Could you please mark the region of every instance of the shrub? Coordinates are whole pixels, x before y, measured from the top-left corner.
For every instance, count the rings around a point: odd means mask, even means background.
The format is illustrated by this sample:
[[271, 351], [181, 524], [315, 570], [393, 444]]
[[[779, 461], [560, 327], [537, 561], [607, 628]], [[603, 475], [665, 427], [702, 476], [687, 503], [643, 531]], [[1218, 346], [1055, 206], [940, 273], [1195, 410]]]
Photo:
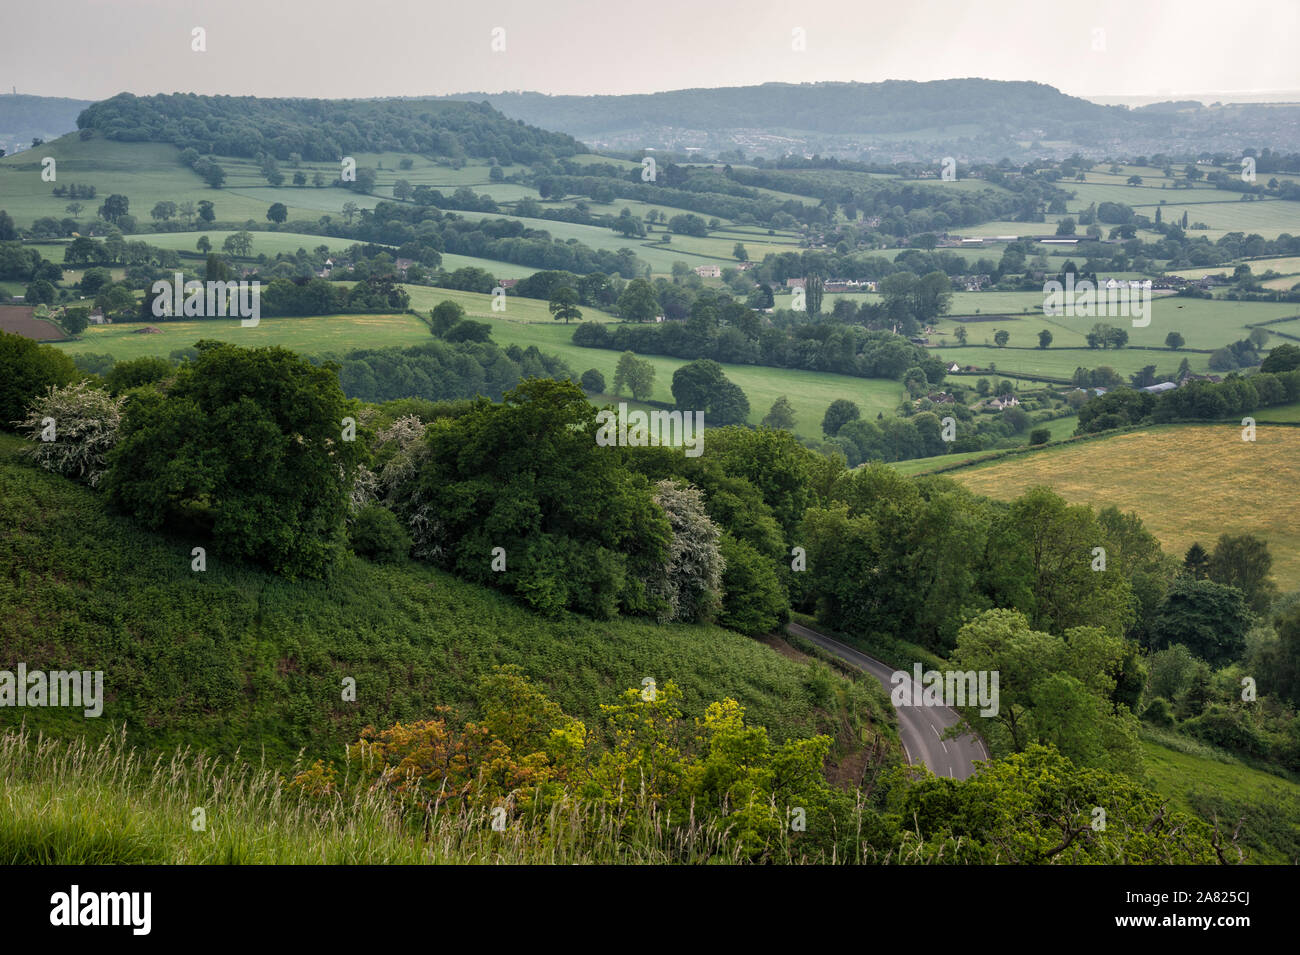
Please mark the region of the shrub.
[[654, 500], [664, 511], [672, 530], [668, 561], [663, 578], [652, 584], [652, 590], [664, 596], [667, 609], [661, 616], [662, 621], [698, 621], [711, 619], [720, 604], [723, 562], [719, 547], [720, 530], [705, 512], [703, 496], [699, 489], [689, 485], [684, 487], [671, 480], [663, 480], [657, 484]]
[[1161, 697], [1157, 697], [1147, 706], [1142, 715], [1143, 720], [1154, 725], [1164, 727], [1172, 727], [1174, 723], [1172, 709], [1168, 701]]
[[1051, 435], [1050, 430], [1045, 428], [1033, 429], [1030, 434], [1029, 441], [1029, 445], [1041, 445], [1049, 442]]
[[596, 394], [605, 393], [606, 383], [604, 376], [599, 370], [592, 368], [582, 373], [580, 381], [581, 386], [584, 391], [590, 394]]
[[219, 549], [232, 556], [262, 562], [286, 576], [321, 576], [343, 552], [346, 519], [356, 468], [366, 456], [360, 442], [340, 440], [340, 421], [356, 410], [340, 390], [336, 364], [316, 365], [282, 347], [244, 349], [227, 343], [199, 342], [199, 360], [180, 365], [166, 395], [151, 389], [138, 390], [125, 407], [121, 440], [110, 456], [105, 486], [111, 504], [153, 529], [177, 519], [198, 521], [209, 530]]
[[[123, 398], [116, 398], [84, 381], [62, 388], [51, 387], [46, 395], [32, 402], [30, 415], [19, 425], [35, 443], [30, 452], [40, 467], [67, 477], [82, 480], [92, 486], [97, 485], [106, 469], [106, 454], [116, 443], [121, 422]], [[53, 440], [45, 440], [45, 434], [53, 434]], [[45, 429], [48, 421], [51, 431]]]
[[491, 324], [466, 319], [460, 321], [449, 328], [443, 336], [444, 340], [451, 343], [472, 341], [477, 342], [487, 342], [491, 340]]
[[355, 553], [380, 563], [391, 563], [400, 561], [408, 556], [412, 543], [411, 538], [397, 517], [389, 509], [377, 504], [370, 504], [361, 508], [355, 515], [349, 533], [350, 544]]

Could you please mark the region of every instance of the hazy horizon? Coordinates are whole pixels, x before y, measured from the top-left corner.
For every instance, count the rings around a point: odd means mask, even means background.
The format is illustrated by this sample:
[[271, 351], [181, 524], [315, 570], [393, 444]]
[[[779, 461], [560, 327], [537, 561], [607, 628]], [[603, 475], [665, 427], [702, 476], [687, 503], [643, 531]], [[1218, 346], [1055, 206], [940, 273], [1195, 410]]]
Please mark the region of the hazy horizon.
[[[902, 9], [873, 9], [845, 0], [815, 0], [775, 10], [724, 0], [703, 7], [680, 0], [665, 0], [648, 10], [632, 6], [603, 9], [563, 0], [541, 7], [509, 0], [489, 0], [461, 9], [439, 9], [415, 0], [379, 0], [362, 8], [339, 0], [266, 4], [235, 0], [217, 6], [197, 0], [67, 0], [53, 18], [42, 5], [9, 6], [0, 15], [0, 90], [97, 100], [125, 91], [331, 98], [415, 97], [498, 91], [532, 91], [558, 95], [620, 94], [784, 83], [918, 81], [972, 77], [1041, 82], [1089, 100], [1300, 96], [1300, 74], [1293, 58], [1300, 6], [1290, 0], [1247, 0], [1227, 14], [1213, 0], [1098, 0], [1082, 13], [1023, 0], [918, 0]], [[206, 51], [192, 50], [193, 29], [205, 30]], [[49, 49], [77, 52], [51, 61]], [[130, 42], [105, 43], [108, 36], [131, 38]]]

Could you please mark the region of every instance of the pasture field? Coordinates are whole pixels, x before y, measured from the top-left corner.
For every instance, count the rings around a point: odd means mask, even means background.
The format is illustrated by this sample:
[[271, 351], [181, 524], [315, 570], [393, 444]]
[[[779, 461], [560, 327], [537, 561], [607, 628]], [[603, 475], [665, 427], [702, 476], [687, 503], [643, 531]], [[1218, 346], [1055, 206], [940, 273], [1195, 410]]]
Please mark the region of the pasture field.
[[521, 279], [531, 275], [538, 270], [532, 267], [478, 257], [446, 253], [442, 253], [441, 268], [449, 272], [468, 267], [482, 268], [496, 278], [510, 278]]
[[[506, 299], [506, 310], [502, 312], [492, 312], [492, 296], [486, 294], [410, 284], [401, 286], [407, 291], [410, 298], [410, 307], [424, 314], [446, 299], [459, 303], [475, 319], [486, 318], [509, 323], [538, 323], [559, 328], [564, 327], [564, 323], [556, 321], [550, 314], [547, 301], [510, 295]], [[620, 321], [614, 316], [601, 310], [582, 306], [583, 321], [605, 323]], [[570, 338], [578, 322], [568, 324]]]
[[909, 476], [930, 472], [936, 468], [969, 460], [996, 453], [995, 451], [983, 450], [979, 451], [959, 452], [951, 454], [912, 459], [904, 461], [891, 462], [891, 466], [900, 473]]
[[1257, 410], [1253, 415], [1258, 422], [1271, 422], [1300, 423], [1300, 403], [1278, 406]]
[[[992, 246], [948, 246], [938, 247], [933, 251], [949, 255], [955, 255], [961, 257], [971, 266], [980, 259], [990, 259], [995, 262], [1000, 260], [1004, 248], [1002, 244]], [[883, 249], [869, 254], [882, 256], [892, 261], [897, 259], [899, 255], [912, 250], [908, 249]]]
[[[169, 144], [113, 142], [98, 137], [83, 141], [74, 133], [17, 155], [0, 159], [0, 192], [4, 206], [20, 227], [28, 227], [34, 219], [47, 215], [59, 219], [70, 215], [64, 210], [70, 199], [52, 196], [55, 184], [40, 180], [41, 160], [46, 155], [56, 159], [57, 184], [76, 183], [96, 186], [96, 199], [82, 201], [81, 221], [93, 219], [98, 206], [112, 193], [127, 195], [139, 228], [148, 229], [149, 212], [157, 201], [212, 201], [218, 222], [247, 221], [265, 224], [267, 208], [277, 200], [286, 203], [290, 219], [317, 220], [323, 213], [338, 214], [349, 199], [361, 207], [374, 207], [382, 197], [359, 195], [343, 189], [283, 186], [271, 187], [250, 160], [216, 157], [228, 177], [223, 189], [213, 189], [179, 161], [180, 150]], [[302, 165], [309, 177], [318, 168], [332, 179], [338, 174], [338, 166]], [[282, 169], [288, 180], [294, 171], [285, 164]]]
[[1174, 425], [1142, 430], [1043, 450], [954, 471], [948, 474], [975, 492], [1002, 499], [1012, 499], [1035, 485], [1047, 485], [1071, 502], [1103, 507], [1112, 504], [1124, 511], [1135, 511], [1169, 553], [1181, 556], [1194, 541], [1209, 548], [1221, 533], [1256, 533], [1267, 539], [1274, 561], [1273, 572], [1282, 591], [1300, 588], [1300, 513], [1294, 507], [1295, 488], [1300, 480], [1300, 428], [1259, 426], [1255, 442], [1242, 441], [1239, 423]]
[[173, 351], [191, 346], [200, 339], [211, 339], [251, 347], [279, 345], [303, 354], [317, 354], [355, 349], [397, 346], [408, 347], [429, 342], [431, 335], [428, 326], [410, 314], [367, 314], [306, 317], [263, 317], [257, 327], [242, 328], [238, 319], [214, 319], [194, 321], [158, 321], [151, 324], [161, 330], [161, 334], [138, 333], [145, 324], [137, 323], [89, 326], [79, 339], [57, 345], [71, 354], [85, 353], [108, 354], [119, 360], [148, 356], [166, 357]]
[[[1293, 336], [1300, 336], [1300, 314], [1295, 319], [1271, 324], [1265, 327], [1265, 331], [1275, 332], [1279, 332]], [[1281, 342], [1275, 340], [1274, 345]]]
[[[1123, 376], [1132, 375], [1148, 365], [1155, 365], [1157, 374], [1174, 374], [1185, 356], [1194, 372], [1201, 373], [1208, 371], [1208, 354], [1182, 351], [1176, 352], [1165, 350], [1062, 348], [1054, 346], [1046, 350], [1026, 347], [1007, 348], [979, 345], [957, 346], [950, 344], [937, 350], [946, 361], [957, 362], [963, 367], [974, 365], [985, 369], [995, 366], [997, 371], [992, 374], [1023, 375], [1070, 379], [1077, 367], [1094, 368], [1107, 365]], [[1021, 342], [1028, 347], [1030, 338], [1018, 336], [1012, 329], [1012, 346]]]
[[[157, 200], [214, 199], [220, 217], [265, 219], [266, 206], [249, 205], [237, 213], [221, 190], [209, 190], [201, 179], [179, 162], [179, 151], [172, 145], [111, 142], [98, 138], [83, 142], [73, 133], [19, 154], [0, 158], [0, 203], [20, 228], [28, 228], [35, 219], [46, 216], [62, 219], [70, 215], [64, 208], [73, 200], [51, 195], [56, 185], [75, 183], [97, 187], [96, 199], [80, 200], [84, 207], [77, 219], [93, 219], [98, 206], [112, 193], [126, 194], [131, 200], [130, 212], [147, 223], [149, 210]], [[57, 179], [54, 183], [41, 181], [42, 159], [47, 156], [55, 158]]]
[[[1129, 185], [1124, 181], [1128, 176], [1111, 176], [1105, 173], [1099, 174], [1094, 171], [1087, 173], [1088, 181], [1084, 183], [1064, 182], [1056, 183], [1068, 193], [1075, 193], [1075, 198], [1066, 202], [1069, 215], [1076, 216], [1092, 203], [1110, 202], [1126, 204], [1153, 218], [1155, 208], [1163, 201], [1172, 202], [1175, 195], [1187, 203], [1215, 201], [1234, 194], [1218, 190], [1201, 182], [1195, 183], [1191, 189], [1173, 189], [1173, 182], [1184, 180], [1179, 168], [1173, 180], [1167, 179], [1157, 170], [1138, 170], [1136, 174], [1143, 176], [1143, 184], [1139, 186]], [[1102, 223], [1103, 230], [1110, 227]]]
[[[892, 414], [905, 394], [900, 381], [881, 379], [867, 379], [821, 372], [748, 365], [722, 365], [728, 377], [743, 389], [751, 405], [750, 423], [758, 425], [778, 396], [786, 395], [796, 411], [796, 434], [821, 438], [821, 420], [827, 408], [836, 398], [847, 398], [858, 403], [864, 415], [873, 417], [878, 413]], [[490, 296], [474, 293], [405, 285], [411, 296], [411, 306], [423, 312], [446, 298], [459, 302], [473, 319], [492, 323], [494, 341], [504, 347], [514, 343], [524, 348], [534, 344], [541, 352], [560, 355], [578, 375], [592, 367], [601, 372], [610, 386], [621, 352], [573, 345], [572, 336], [576, 323], [568, 325], [552, 320], [544, 301], [510, 297], [505, 313], [492, 313]], [[642, 355], [656, 367], [653, 400], [672, 401], [671, 384], [673, 373], [687, 361], [666, 356]], [[606, 313], [584, 308], [584, 320], [616, 321]]]
[[[1284, 276], [1300, 274], [1300, 256], [1290, 256], [1244, 260], [1244, 264], [1248, 265], [1256, 276], [1270, 270], [1275, 271]], [[1226, 273], [1230, 277], [1236, 265], [1226, 265], [1221, 267], [1178, 270], [1168, 273], [1190, 279], [1199, 279], [1208, 274]]]
[[[148, 228], [150, 210], [157, 201], [213, 200], [218, 221], [266, 222], [265, 214], [271, 204], [282, 201], [288, 208], [290, 220], [317, 220], [323, 214], [338, 215], [348, 200], [368, 209], [391, 197], [393, 183], [400, 177], [415, 185], [425, 184], [449, 193], [462, 185], [491, 195], [500, 202], [514, 201], [527, 195], [537, 198], [536, 190], [513, 183], [491, 183], [486, 162], [470, 163], [458, 170], [411, 153], [355, 154], [358, 166], [377, 169], [376, 194], [367, 196], [327, 185], [319, 188], [309, 185], [317, 171], [330, 183], [340, 174], [338, 163], [280, 163], [286, 184], [271, 187], [253, 160], [233, 157], [214, 157], [228, 177], [222, 189], [213, 189], [179, 161], [180, 149], [169, 144], [114, 142], [98, 137], [83, 141], [73, 133], [16, 156], [0, 158], [0, 195], [3, 205], [21, 228], [42, 216], [65, 218], [68, 199], [52, 196], [53, 183], [41, 181], [41, 161], [46, 155], [56, 159], [57, 182], [95, 185], [96, 199], [84, 200], [79, 219], [91, 219], [104, 198], [115, 192], [130, 198], [130, 210], [140, 228]], [[306, 173], [308, 186], [290, 186], [295, 171]], [[402, 158], [414, 161], [411, 170], [398, 169]], [[523, 166], [506, 167], [507, 176], [525, 170]]]
[[[769, 254], [779, 254], [787, 252], [799, 254], [802, 250], [797, 240], [792, 237], [784, 241], [772, 236], [738, 233], [723, 228], [704, 237], [671, 234], [671, 249], [678, 253], [678, 257], [691, 262], [692, 266], [706, 263], [694, 261], [698, 258], [711, 260], [706, 264], [715, 264], [722, 267], [735, 266], [737, 262], [732, 253], [736, 242], [744, 243], [751, 261], [761, 262], [763, 257]], [[657, 231], [651, 237], [665, 234]]]
[[[957, 327], [965, 326], [970, 344], [993, 343], [993, 334], [1000, 329], [1009, 331], [1011, 346], [1036, 347], [1039, 330], [1046, 329], [1053, 335], [1051, 350], [1063, 346], [1086, 347], [1086, 335], [1096, 323], [1110, 324], [1128, 331], [1130, 345], [1163, 348], [1166, 336], [1174, 330], [1184, 336], [1186, 347], [1213, 350], [1248, 336], [1253, 324], [1294, 315], [1300, 316], [1300, 303], [1235, 302], [1168, 296], [1153, 296], [1150, 324], [1144, 327], [1133, 327], [1131, 318], [1045, 317], [1042, 312], [1043, 298], [1041, 293], [993, 293], [954, 293], [953, 315], [985, 319], [994, 314], [993, 304], [1009, 299], [1014, 303], [1032, 302], [1034, 307], [1029, 313], [1002, 315], [990, 320], [958, 322], [952, 315], [941, 318], [936, 325], [939, 337], [931, 336], [932, 344], [953, 346]], [[989, 295], [990, 307], [983, 307], [981, 315], [975, 317], [971, 301]], [[1197, 356], [1188, 355], [1194, 365]]]
[[[153, 323], [162, 334], [139, 334], [142, 323], [90, 326], [78, 340], [59, 345], [70, 353], [107, 353], [120, 360], [150, 355], [163, 357], [204, 337], [249, 346], [280, 345], [305, 354], [340, 353], [357, 348], [408, 347], [430, 341], [428, 325], [410, 314], [263, 318], [256, 328], [243, 328], [237, 320], [161, 321]], [[723, 365], [728, 377], [743, 389], [751, 404], [750, 423], [757, 425], [779, 395], [787, 396], [797, 412], [796, 434], [821, 438], [821, 419], [830, 403], [841, 396], [857, 402], [865, 415], [891, 414], [905, 395], [900, 381], [859, 378], [828, 373], [745, 365]], [[568, 325], [552, 320], [545, 301], [509, 297], [506, 313], [493, 313], [490, 295], [418, 286], [404, 286], [411, 295], [411, 307], [424, 314], [444, 299], [459, 302], [472, 319], [490, 323], [494, 342], [502, 347], [535, 345], [544, 353], [560, 355], [578, 375], [592, 367], [600, 371], [611, 385], [620, 353], [612, 350], [578, 347], [571, 342], [576, 322]], [[672, 402], [671, 375], [686, 361], [662, 356], [646, 355], [657, 371], [652, 399]], [[616, 321], [608, 313], [583, 308], [585, 321]]]
[[[1216, 201], [1174, 200], [1173, 195], [1185, 197], [1189, 194], [1181, 190], [1177, 193], [1170, 193], [1170, 202], [1162, 208], [1162, 216], [1165, 222], [1180, 220], [1183, 212], [1187, 212], [1189, 224], [1204, 223], [1207, 229], [1188, 229], [1190, 236], [1205, 235], [1213, 242], [1229, 232], [1255, 233], [1272, 240], [1282, 233], [1295, 234], [1300, 221], [1300, 202], [1277, 199], [1259, 199], [1252, 201], [1240, 201], [1233, 193], [1215, 190], [1222, 198]], [[1142, 209], [1143, 214], [1154, 215], [1152, 209]]]
[[[252, 231], [252, 258], [265, 254], [272, 257], [279, 253], [294, 254], [300, 249], [310, 251], [322, 245], [328, 246], [332, 255], [340, 253], [355, 243], [351, 240], [315, 234], [274, 231]], [[214, 230], [208, 231], [173, 232], [133, 234], [127, 238], [131, 241], [143, 241], [153, 246], [198, 254], [197, 246], [198, 238], [206, 234], [214, 251], [220, 252], [226, 238], [233, 234], [235, 230]]]
[[[509, 216], [530, 229], [546, 231], [554, 239], [562, 241], [575, 240], [591, 248], [613, 251], [623, 248], [630, 249], [657, 274], [670, 274], [673, 262], [682, 261], [693, 267], [705, 264], [721, 264], [713, 254], [705, 255], [676, 247], [676, 243], [689, 237], [673, 235], [669, 245], [656, 241], [665, 232], [657, 230], [644, 239], [628, 239], [608, 228], [536, 218]], [[457, 215], [471, 221], [500, 218], [502, 214], [466, 211], [456, 211]], [[734, 241], [745, 241], [739, 238], [727, 244], [724, 252], [717, 253], [729, 258]]]
[[[985, 238], [1003, 235], [1051, 235], [1055, 230], [1057, 221], [1065, 216], [1048, 216], [1045, 221], [1040, 223], [1000, 220], [996, 220], [969, 226], [962, 226], [950, 231], [964, 238]], [[996, 257], [1000, 257], [1001, 251], [999, 250]]]
[[[987, 449], [987, 450], [953, 453], [890, 463], [893, 468], [903, 474], [914, 475], [929, 472], [958, 463], [1001, 453], [1008, 449]], [[1027, 446], [1029, 429], [1048, 428], [1053, 442], [1072, 436], [1078, 422], [1076, 415], [1052, 420], [1044, 424], [1034, 423], [1026, 432], [1021, 443]]]

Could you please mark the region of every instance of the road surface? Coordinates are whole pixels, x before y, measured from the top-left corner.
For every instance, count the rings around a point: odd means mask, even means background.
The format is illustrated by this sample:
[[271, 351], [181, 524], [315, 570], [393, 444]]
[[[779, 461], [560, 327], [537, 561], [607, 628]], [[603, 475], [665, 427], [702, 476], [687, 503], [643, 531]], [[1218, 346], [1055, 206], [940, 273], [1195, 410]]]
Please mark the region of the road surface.
[[[959, 715], [952, 708], [931, 706], [896, 707], [900, 735], [909, 763], [921, 763], [937, 775], [963, 780], [975, 772], [974, 761], [989, 759], [984, 742], [968, 734], [956, 739], [942, 739], [945, 729], [959, 722]], [[891, 679], [893, 668], [839, 641], [792, 621], [788, 626], [789, 632], [817, 645], [829, 653], [877, 678], [888, 693], [893, 687]]]

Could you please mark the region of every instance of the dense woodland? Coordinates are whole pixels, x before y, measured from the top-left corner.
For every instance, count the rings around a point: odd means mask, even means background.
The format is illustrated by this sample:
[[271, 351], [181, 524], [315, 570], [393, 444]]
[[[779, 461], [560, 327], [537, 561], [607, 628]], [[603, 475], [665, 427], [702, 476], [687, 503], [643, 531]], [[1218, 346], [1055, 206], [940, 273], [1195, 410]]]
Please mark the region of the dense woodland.
[[142, 97], [125, 92], [91, 105], [77, 118], [78, 127], [116, 140], [162, 142], [217, 155], [253, 157], [266, 152], [283, 161], [295, 153], [310, 161], [336, 161], [355, 152], [409, 151], [450, 157], [496, 157], [502, 161], [526, 163], [586, 151], [574, 138], [512, 121], [483, 104], [405, 100], [320, 100], [166, 94]]

